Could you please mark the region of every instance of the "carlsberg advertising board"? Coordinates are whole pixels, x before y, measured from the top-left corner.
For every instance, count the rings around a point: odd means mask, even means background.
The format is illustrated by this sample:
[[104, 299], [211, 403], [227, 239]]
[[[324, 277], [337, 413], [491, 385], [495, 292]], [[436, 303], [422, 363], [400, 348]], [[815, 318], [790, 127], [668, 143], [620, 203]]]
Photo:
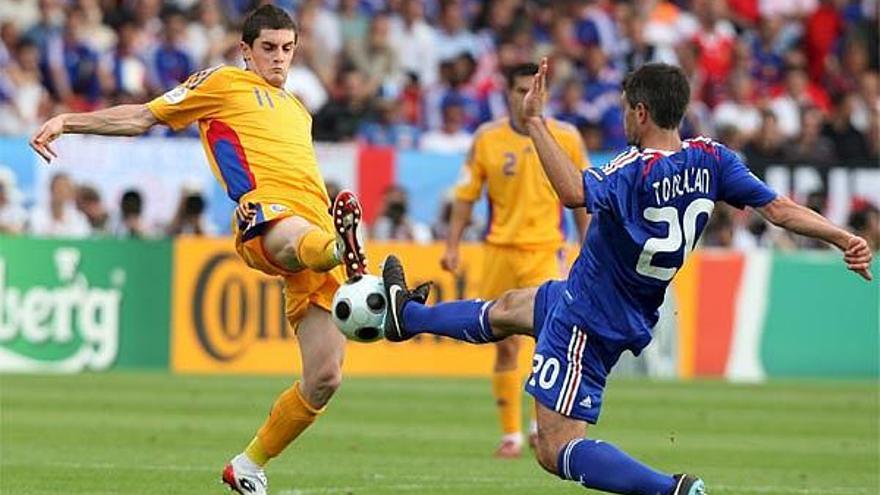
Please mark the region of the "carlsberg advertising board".
[[167, 368], [171, 243], [166, 241], [151, 242], [106, 240], [71, 241], [0, 237], [0, 372], [50, 372], [73, 373], [87, 370], [100, 371], [116, 368]]

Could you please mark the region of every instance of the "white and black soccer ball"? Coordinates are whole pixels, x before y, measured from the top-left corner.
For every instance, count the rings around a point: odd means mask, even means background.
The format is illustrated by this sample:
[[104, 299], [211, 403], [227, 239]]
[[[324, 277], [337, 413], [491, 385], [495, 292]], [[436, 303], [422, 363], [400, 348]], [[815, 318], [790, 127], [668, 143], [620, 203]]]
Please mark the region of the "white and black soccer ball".
[[359, 280], [346, 282], [337, 290], [332, 303], [332, 317], [335, 324], [346, 337], [350, 340], [361, 342], [373, 342], [383, 338], [384, 334], [383, 326], [387, 305], [383, 281], [380, 277], [373, 275], [364, 275]]

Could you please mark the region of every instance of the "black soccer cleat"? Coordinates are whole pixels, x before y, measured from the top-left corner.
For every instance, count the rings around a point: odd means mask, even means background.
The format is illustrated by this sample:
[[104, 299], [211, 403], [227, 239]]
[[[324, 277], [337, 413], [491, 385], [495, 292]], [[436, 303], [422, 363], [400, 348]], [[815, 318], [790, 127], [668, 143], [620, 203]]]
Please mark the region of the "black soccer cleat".
[[672, 492], [668, 495], [708, 495], [703, 480], [695, 476], [686, 474], [677, 474], [673, 476], [676, 481], [676, 485]]
[[405, 304], [414, 299], [413, 295], [407, 288], [403, 266], [395, 255], [389, 255], [383, 263], [382, 274], [388, 305], [384, 326], [385, 339], [394, 342], [401, 342], [413, 337], [406, 333], [403, 324], [403, 311]]
[[411, 300], [415, 301], [421, 304], [426, 304], [428, 297], [429, 297], [431, 288], [433, 284], [432, 282], [425, 282], [410, 291]]

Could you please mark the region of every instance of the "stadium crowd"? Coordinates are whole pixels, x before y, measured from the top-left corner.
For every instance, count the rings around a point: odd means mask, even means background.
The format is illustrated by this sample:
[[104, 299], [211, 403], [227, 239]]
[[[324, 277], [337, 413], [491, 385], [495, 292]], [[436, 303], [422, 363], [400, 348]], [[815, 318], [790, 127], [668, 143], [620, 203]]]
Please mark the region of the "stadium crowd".
[[[818, 167], [876, 167], [880, 149], [880, 79], [878, 75], [878, 0], [281, 0], [274, 2], [295, 14], [299, 28], [298, 51], [286, 85], [313, 112], [315, 140], [350, 141], [442, 152], [465, 152], [479, 124], [506, 114], [504, 69], [549, 55], [552, 67], [550, 114], [577, 126], [589, 150], [619, 150], [625, 146], [619, 90], [625, 73], [644, 62], [661, 61], [680, 65], [690, 77], [693, 99], [683, 127], [683, 136], [712, 135], [742, 154], [759, 176], [770, 163], [802, 163]], [[219, 64], [242, 65], [238, 49], [240, 20], [257, 2], [242, 0], [5, 0], [0, 3], [0, 134], [26, 135], [49, 116], [64, 111], [84, 111], [121, 103], [141, 102], [167, 91], [198, 69]], [[110, 215], [96, 190], [61, 180], [52, 182], [73, 210], [81, 213], [93, 231], [100, 215], [116, 218], [114, 227], [99, 227], [98, 231], [123, 229], [127, 212], [140, 208], [140, 196], [133, 190]], [[738, 214], [720, 211], [706, 241], [712, 245], [798, 245], [767, 233], [764, 225]], [[211, 233], [213, 228], [200, 220], [205, 199], [184, 191], [178, 213], [161, 232]], [[391, 223], [375, 230], [376, 237], [421, 239], [442, 236], [443, 225], [400, 228], [406, 218], [397, 206], [384, 214]], [[43, 204], [31, 212], [13, 211], [0, 191], [0, 225], [27, 216], [19, 228], [39, 233], [39, 213], [57, 207]], [[879, 245], [876, 207], [856, 202], [851, 217], [852, 228], [874, 230], [875, 249]], [[155, 129], [163, 135], [194, 135], [193, 129], [174, 134], [164, 128]], [[813, 206], [822, 208], [822, 191], [817, 191]]]

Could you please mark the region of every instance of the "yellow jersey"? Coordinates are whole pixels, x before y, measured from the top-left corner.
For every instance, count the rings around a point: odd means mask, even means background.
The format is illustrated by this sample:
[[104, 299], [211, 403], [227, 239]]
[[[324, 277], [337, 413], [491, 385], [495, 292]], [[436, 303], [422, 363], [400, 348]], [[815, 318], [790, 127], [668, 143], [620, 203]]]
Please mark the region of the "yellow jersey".
[[[529, 248], [557, 248], [564, 242], [563, 221], [563, 206], [548, 180], [530, 137], [515, 130], [507, 117], [483, 124], [477, 131], [474, 142], [462, 171], [462, 177], [454, 192], [456, 199], [472, 202], [479, 198], [486, 184], [489, 206], [488, 230], [485, 239], [488, 244]], [[546, 119], [550, 131], [575, 166], [582, 170], [589, 166], [581, 138], [577, 130], [569, 124], [553, 119]]]
[[179, 86], [149, 102], [147, 106], [158, 120], [177, 130], [197, 121], [201, 140], [213, 172], [233, 201], [293, 201], [303, 204], [318, 202], [330, 206], [324, 183], [319, 172], [311, 135], [312, 118], [302, 103], [289, 92], [271, 85], [256, 73], [230, 66], [219, 66], [195, 73]]

